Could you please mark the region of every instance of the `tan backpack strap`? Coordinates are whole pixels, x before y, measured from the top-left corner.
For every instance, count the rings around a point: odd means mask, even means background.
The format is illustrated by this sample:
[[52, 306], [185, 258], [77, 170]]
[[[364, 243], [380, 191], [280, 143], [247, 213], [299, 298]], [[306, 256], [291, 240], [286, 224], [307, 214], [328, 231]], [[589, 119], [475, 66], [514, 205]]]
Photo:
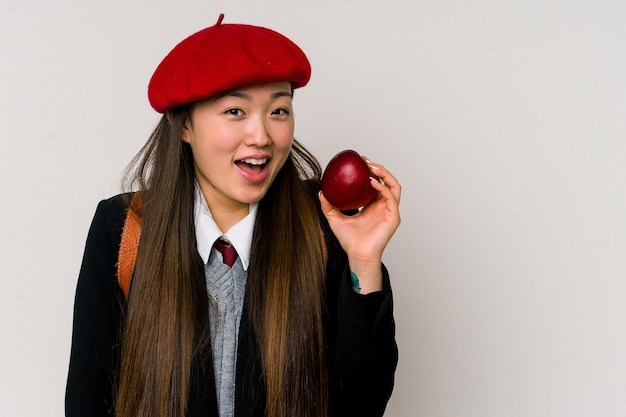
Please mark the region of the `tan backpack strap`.
[[141, 214], [143, 206], [143, 200], [138, 192], [133, 197], [130, 205], [127, 211], [119, 249], [117, 271], [118, 282], [126, 298], [128, 298], [129, 291], [136, 260], [137, 252], [139, 244], [141, 231]]

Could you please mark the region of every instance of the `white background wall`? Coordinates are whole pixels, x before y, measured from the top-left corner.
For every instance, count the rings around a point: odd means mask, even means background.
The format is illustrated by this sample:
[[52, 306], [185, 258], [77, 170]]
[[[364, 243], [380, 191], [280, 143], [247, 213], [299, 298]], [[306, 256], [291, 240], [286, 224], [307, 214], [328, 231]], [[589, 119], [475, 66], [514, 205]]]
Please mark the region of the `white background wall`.
[[215, 22], [220, 11], [226, 14], [225, 21], [266, 25], [291, 37], [308, 53], [314, 69], [310, 85], [296, 93], [297, 136], [326, 163], [337, 151], [351, 147], [388, 166], [403, 183], [403, 222], [384, 257], [393, 278], [400, 358], [396, 388], [386, 415], [430, 417], [624, 417], [626, 413], [626, 2], [619, 0], [498, 1], [494, 0], [299, 1], [119, 0], [0, 0], [0, 181], [3, 194], [0, 212], [0, 332], [0, 416], [61, 416], [71, 333], [73, 294], [87, 230], [98, 201], [115, 193], [122, 169], [146, 139], [158, 118], [146, 102], [146, 83], [159, 61], [182, 38]]

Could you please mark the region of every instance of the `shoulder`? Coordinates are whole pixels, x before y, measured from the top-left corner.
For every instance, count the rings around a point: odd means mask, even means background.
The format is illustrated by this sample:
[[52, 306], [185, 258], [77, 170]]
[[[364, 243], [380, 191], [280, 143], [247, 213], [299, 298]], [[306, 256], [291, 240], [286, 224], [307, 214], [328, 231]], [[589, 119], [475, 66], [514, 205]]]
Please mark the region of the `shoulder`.
[[119, 194], [100, 201], [97, 206], [95, 215], [100, 218], [112, 220], [118, 217], [124, 217], [132, 199], [134, 193], [122, 193], [124, 194]]
[[120, 236], [123, 228], [127, 210], [132, 197], [132, 193], [125, 193], [116, 195], [100, 201], [98, 204], [92, 221], [90, 237], [94, 238], [93, 234], [102, 238], [106, 237], [115, 245], [119, 245]]
[[125, 212], [128, 207], [134, 193], [121, 193], [102, 200], [98, 203], [96, 211], [97, 214], [112, 216], [126, 213]]

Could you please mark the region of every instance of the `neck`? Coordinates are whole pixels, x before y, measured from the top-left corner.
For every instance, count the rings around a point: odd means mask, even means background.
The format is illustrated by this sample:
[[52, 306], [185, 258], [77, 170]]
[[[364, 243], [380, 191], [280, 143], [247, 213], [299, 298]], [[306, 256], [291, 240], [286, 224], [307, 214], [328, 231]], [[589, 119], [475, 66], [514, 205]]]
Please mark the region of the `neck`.
[[249, 214], [249, 204], [243, 204], [236, 207], [226, 207], [209, 204], [209, 209], [214, 220], [222, 233], [226, 233], [233, 226]]
[[248, 215], [250, 204], [245, 202], [237, 201], [233, 199], [229, 199], [212, 192], [204, 189], [200, 185], [200, 190], [210, 211], [214, 221], [222, 233], [226, 233], [235, 224]]

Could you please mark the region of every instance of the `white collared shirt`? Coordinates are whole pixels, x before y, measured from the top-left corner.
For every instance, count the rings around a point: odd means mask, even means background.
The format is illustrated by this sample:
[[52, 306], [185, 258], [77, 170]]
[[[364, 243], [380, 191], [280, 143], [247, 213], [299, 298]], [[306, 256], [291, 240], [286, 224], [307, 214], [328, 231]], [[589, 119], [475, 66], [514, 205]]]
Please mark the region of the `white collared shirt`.
[[215, 241], [222, 236], [234, 246], [245, 270], [247, 271], [249, 264], [253, 231], [255, 223], [258, 203], [250, 204], [248, 215], [230, 228], [226, 233], [222, 233], [214, 220], [198, 183], [196, 182], [195, 188], [194, 205], [194, 218], [196, 238], [198, 252], [202, 259], [204, 264], [208, 263], [209, 256]]

